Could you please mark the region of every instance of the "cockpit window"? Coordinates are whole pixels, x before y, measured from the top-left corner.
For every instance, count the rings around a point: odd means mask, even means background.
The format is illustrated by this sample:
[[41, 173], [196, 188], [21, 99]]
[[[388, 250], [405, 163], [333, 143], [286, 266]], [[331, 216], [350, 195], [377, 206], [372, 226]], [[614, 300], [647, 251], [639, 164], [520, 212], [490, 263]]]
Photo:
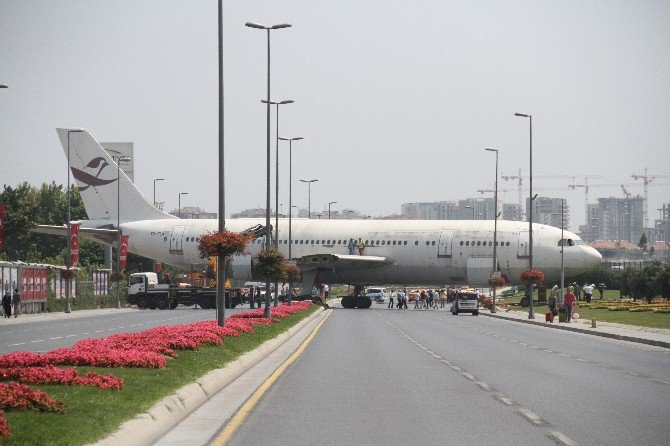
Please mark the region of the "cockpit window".
[[572, 239], [563, 239], [559, 241], [558, 246], [574, 246], [577, 244], [584, 244], [584, 242], [583, 241], [578, 239], [577, 241], [576, 241]]
[[574, 242], [575, 245], [585, 245], [585, 242], [581, 239], [575, 239]]

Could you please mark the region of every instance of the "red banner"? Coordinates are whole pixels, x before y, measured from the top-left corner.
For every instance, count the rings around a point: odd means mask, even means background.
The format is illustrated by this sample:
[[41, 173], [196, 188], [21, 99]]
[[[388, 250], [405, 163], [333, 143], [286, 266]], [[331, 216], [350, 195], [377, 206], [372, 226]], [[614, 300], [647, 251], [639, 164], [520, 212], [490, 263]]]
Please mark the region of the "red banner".
[[0, 252], [2, 251], [3, 247], [4, 227], [5, 207], [2, 205], [0, 205]]
[[127, 254], [127, 248], [129, 241], [129, 236], [127, 235], [123, 235], [119, 238], [121, 238], [121, 245], [119, 254], [120, 262], [120, 269], [121, 271], [125, 271], [126, 266]]
[[157, 273], [159, 273], [161, 271], [162, 267], [162, 262], [155, 262], [154, 272]]
[[70, 225], [71, 229], [70, 230], [70, 247], [71, 251], [70, 262], [70, 267], [74, 267], [78, 263], [79, 259], [79, 249], [78, 236], [80, 225], [79, 223], [75, 223]]

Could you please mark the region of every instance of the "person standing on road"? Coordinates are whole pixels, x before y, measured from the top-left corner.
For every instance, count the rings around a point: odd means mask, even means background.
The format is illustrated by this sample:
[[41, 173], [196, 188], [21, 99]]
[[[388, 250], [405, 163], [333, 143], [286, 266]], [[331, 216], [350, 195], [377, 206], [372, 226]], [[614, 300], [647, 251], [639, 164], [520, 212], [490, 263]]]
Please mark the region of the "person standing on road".
[[363, 241], [361, 237], [359, 237], [358, 244], [359, 255], [363, 256], [364, 254], [364, 250], [366, 246], [365, 242]]
[[389, 303], [387, 306], [387, 308], [394, 308], [394, 291], [392, 288], [389, 294]]
[[421, 308], [420, 299], [420, 295], [419, 293], [415, 293], [414, 296], [415, 297], [414, 304], [414, 309], [419, 309]]
[[4, 313], [4, 317], [7, 318], [11, 317], [11, 302], [12, 304], [11, 297], [8, 289], [4, 294], [2, 298], [2, 305]]
[[550, 317], [551, 322], [553, 322], [553, 318], [557, 315], [557, 292], [558, 286], [556, 285], [555, 284], [553, 288], [552, 288], [550, 296], [547, 302], [548, 303], [549, 311], [551, 314], [551, 319]]
[[21, 295], [19, 292], [18, 287], [14, 292], [12, 299], [12, 301], [14, 309], [14, 317], [17, 318], [20, 311], [21, 299]]
[[576, 300], [575, 294], [573, 292], [573, 288], [571, 285], [564, 297], [564, 307], [566, 311], [566, 322], [570, 323], [571, 321], [572, 312], [573, 306]]

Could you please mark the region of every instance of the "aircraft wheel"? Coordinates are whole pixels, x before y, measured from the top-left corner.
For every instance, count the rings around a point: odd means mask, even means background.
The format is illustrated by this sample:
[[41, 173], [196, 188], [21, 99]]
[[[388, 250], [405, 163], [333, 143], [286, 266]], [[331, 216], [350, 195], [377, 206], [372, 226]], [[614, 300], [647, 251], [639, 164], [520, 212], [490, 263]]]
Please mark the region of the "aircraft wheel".
[[530, 301], [528, 296], [524, 296], [521, 300], [520, 303], [522, 307], [527, 307], [530, 305]]
[[156, 303], [159, 310], [163, 310], [167, 309], [169, 304], [168, 301], [167, 297], [161, 297], [157, 299]]
[[354, 296], [344, 296], [341, 301], [341, 305], [345, 308], [354, 308], [355, 304], [355, 300]]
[[357, 308], [361, 309], [365, 309], [370, 308], [372, 304], [372, 300], [369, 297], [365, 296], [358, 296], [356, 299], [355, 304]]

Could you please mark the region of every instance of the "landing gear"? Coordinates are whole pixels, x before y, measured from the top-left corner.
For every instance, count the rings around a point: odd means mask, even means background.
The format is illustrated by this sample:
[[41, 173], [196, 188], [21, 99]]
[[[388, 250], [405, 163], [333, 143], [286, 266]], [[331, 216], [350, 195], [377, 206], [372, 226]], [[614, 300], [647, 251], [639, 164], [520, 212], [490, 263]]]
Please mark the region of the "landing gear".
[[366, 309], [371, 307], [372, 301], [369, 297], [362, 295], [363, 287], [357, 284], [354, 288], [354, 293], [351, 295], [345, 296], [342, 298], [341, 305], [345, 308], [353, 308]]

